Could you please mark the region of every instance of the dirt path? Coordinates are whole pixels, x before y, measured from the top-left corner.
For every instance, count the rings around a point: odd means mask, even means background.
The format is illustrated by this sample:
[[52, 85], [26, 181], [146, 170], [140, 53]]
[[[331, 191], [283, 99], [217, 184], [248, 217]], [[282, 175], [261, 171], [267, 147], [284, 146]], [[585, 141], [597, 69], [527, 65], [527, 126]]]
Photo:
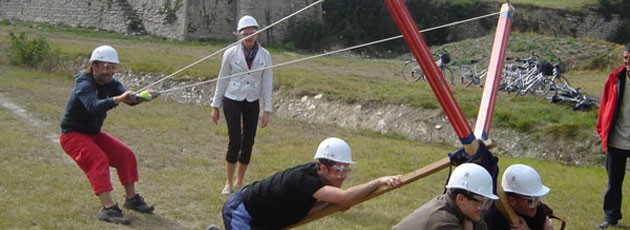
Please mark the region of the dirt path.
[[44, 134], [45, 138], [49, 140], [49, 141], [58, 145], [59, 141], [58, 138], [58, 134], [51, 132], [44, 127], [48, 127], [52, 126], [48, 123], [34, 118], [23, 108], [20, 105], [16, 104], [6, 97], [0, 93], [0, 103], [3, 107], [7, 109], [17, 116], [25, 121], [24, 123], [32, 128], [37, 131], [38, 134]]

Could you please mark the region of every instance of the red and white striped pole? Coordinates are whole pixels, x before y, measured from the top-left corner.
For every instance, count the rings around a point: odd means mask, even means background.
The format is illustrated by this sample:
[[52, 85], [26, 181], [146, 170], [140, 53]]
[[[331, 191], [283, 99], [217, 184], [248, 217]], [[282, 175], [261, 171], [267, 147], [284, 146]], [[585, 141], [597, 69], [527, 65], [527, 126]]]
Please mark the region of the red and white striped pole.
[[422, 70], [425, 74], [430, 85], [440, 105], [464, 147], [468, 155], [474, 155], [477, 149], [477, 143], [471, 127], [458, 104], [441, 72], [435, 62], [429, 49], [420, 33], [419, 29], [407, 9], [403, 0], [385, 0], [385, 3], [390, 12], [404, 39]]
[[[492, 122], [500, 78], [503, 69], [512, 22], [511, 4], [506, 3], [501, 6], [501, 11], [494, 40], [493, 48], [488, 68], [488, 73], [485, 84], [474, 133], [477, 138], [483, 140], [488, 140], [490, 127]], [[501, 199], [495, 204], [499, 210], [505, 215], [510, 223], [514, 224], [519, 222], [519, 218], [509, 203], [506, 195], [501, 186], [497, 185], [495, 190]]]
[[507, 48], [512, 22], [512, 17], [511, 6], [507, 3], [502, 5], [494, 40], [494, 42], [485, 83], [481, 102], [477, 119], [474, 133], [477, 139], [485, 140], [489, 140], [489, 132], [494, 113], [495, 104], [498, 92], [499, 84], [505, 60]]

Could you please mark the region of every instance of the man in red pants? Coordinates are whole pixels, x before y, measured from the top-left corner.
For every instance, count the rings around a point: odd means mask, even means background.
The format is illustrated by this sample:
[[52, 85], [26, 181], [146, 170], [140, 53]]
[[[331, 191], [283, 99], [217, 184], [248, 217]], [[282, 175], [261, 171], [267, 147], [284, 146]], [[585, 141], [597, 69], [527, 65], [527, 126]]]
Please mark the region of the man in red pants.
[[116, 168], [119, 179], [124, 187], [126, 195], [124, 207], [144, 213], [151, 213], [155, 208], [145, 203], [143, 197], [136, 193], [134, 183], [138, 181], [137, 163], [134, 154], [128, 146], [116, 138], [101, 130], [107, 111], [114, 108], [122, 102], [132, 106], [141, 102], [136, 95], [127, 91], [123, 85], [113, 77], [119, 67], [119, 62], [116, 50], [109, 46], [100, 46], [93, 51], [87, 68], [75, 76], [75, 85], [70, 94], [61, 123], [61, 130], [60, 143], [65, 152], [75, 161], [87, 176], [95, 194], [99, 197], [102, 207], [96, 217], [100, 220], [121, 224], [129, 224], [130, 220], [124, 216], [117, 203], [114, 203], [110, 194], [113, 189], [111, 184], [109, 167]]

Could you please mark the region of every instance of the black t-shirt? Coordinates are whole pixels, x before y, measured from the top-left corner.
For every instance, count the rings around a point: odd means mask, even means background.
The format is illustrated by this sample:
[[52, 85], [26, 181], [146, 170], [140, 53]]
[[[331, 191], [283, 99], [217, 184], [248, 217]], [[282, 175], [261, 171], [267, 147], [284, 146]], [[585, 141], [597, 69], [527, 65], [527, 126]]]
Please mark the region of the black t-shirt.
[[[543, 230], [547, 217], [543, 208], [540, 204], [537, 208], [535, 216], [531, 217], [518, 215], [523, 218], [531, 230]], [[488, 224], [489, 230], [509, 230], [510, 226], [508, 221], [506, 217], [495, 207], [492, 213], [492, 224]]]
[[280, 229], [296, 223], [303, 219], [316, 201], [313, 194], [325, 185], [318, 177], [316, 167], [317, 163], [307, 163], [277, 173], [272, 176], [260, 181], [254, 182], [246, 189], [242, 193], [243, 202], [252, 219], [250, 225], [254, 227], [268, 229]]

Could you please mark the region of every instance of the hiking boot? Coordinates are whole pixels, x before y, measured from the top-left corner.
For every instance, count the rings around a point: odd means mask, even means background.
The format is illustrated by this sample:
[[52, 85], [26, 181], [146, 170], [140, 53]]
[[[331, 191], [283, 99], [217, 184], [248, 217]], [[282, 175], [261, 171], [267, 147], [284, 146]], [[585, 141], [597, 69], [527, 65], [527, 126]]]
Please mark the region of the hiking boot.
[[597, 226], [601, 229], [605, 229], [611, 227], [618, 227], [618, 225], [616, 221], [610, 221], [606, 220], [604, 221]]
[[117, 204], [114, 205], [108, 208], [103, 207], [99, 212], [96, 217], [100, 220], [117, 224], [122, 224], [126, 225], [130, 224], [131, 221], [123, 215], [122, 211]]
[[128, 209], [132, 209], [139, 212], [144, 213], [151, 213], [154, 209], [154, 207], [149, 205], [145, 202], [143, 197], [138, 194], [137, 193], [134, 197], [125, 200], [125, 202], [123, 206]]

